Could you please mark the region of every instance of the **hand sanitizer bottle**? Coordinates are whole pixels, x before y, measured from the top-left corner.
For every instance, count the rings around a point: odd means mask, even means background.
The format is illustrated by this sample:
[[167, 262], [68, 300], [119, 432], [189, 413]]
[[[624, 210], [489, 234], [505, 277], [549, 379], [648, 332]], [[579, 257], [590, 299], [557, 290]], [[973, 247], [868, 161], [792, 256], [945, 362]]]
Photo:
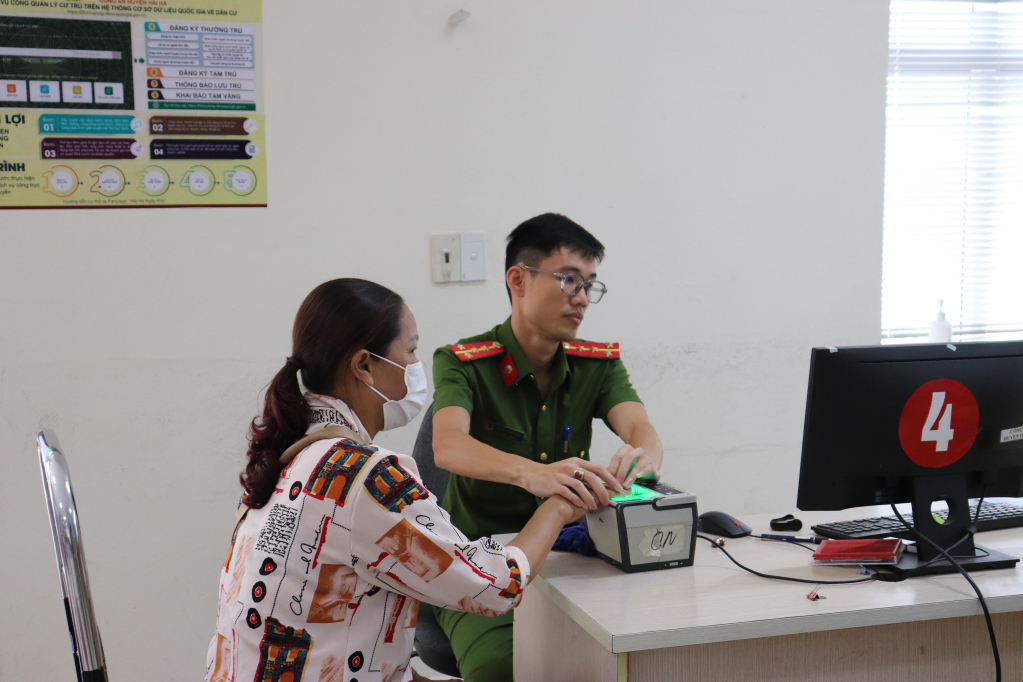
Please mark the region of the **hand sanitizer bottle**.
[[936, 319], [930, 323], [929, 334], [929, 342], [934, 343], [949, 343], [952, 339], [952, 325], [946, 320], [946, 316], [943, 310], [943, 300], [938, 300], [939, 304], [939, 309]]

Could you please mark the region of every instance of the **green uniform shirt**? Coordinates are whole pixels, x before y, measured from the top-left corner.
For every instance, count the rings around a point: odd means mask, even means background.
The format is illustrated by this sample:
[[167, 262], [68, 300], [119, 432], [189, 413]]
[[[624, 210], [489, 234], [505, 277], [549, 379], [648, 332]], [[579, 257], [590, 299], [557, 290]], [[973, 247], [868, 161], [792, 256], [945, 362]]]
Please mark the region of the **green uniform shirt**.
[[[641, 402], [619, 358], [570, 356], [560, 345], [554, 358], [549, 392], [546, 398], [542, 396], [530, 365], [512, 333], [510, 318], [486, 333], [458, 341], [461, 345], [498, 341], [503, 347], [500, 352], [486, 357], [462, 360], [447, 346], [434, 352], [434, 411], [450, 406], [463, 406], [471, 415], [469, 435], [487, 445], [546, 465], [572, 456], [589, 459], [593, 418], [601, 418], [607, 423], [607, 415], [614, 406], [623, 402]], [[543, 500], [514, 485], [485, 481], [452, 474], [441, 506], [450, 512], [452, 523], [472, 540], [495, 534], [520, 531]], [[567, 450], [564, 441], [565, 425], [571, 427]]]

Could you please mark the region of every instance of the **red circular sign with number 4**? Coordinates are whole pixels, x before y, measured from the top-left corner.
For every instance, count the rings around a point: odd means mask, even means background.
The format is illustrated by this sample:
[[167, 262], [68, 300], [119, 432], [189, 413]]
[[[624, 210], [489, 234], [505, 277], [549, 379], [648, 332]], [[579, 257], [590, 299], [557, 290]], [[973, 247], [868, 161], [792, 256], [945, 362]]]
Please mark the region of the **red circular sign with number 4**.
[[904, 406], [899, 423], [899, 436], [902, 448], [914, 463], [931, 468], [945, 467], [960, 459], [972, 446], [978, 433], [979, 419], [979, 408], [971, 391], [961, 383], [947, 379], [936, 379], [926, 383], [916, 390]]

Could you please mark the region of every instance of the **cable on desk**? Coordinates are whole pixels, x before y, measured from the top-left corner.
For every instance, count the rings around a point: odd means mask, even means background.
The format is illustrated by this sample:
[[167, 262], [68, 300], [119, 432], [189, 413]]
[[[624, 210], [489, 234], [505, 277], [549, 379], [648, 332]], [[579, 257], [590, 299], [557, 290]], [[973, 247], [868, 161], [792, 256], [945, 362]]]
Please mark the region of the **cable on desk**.
[[816, 552], [816, 548], [805, 543], [796, 542], [792, 542], [785, 540], [781, 540], [774, 538], [766, 538], [761, 535], [750, 534], [751, 537], [773, 542], [791, 545], [795, 545], [812, 552]]
[[[947, 564], [947, 560], [941, 555], [923, 564], [921, 564], [900, 576], [894, 575], [881, 579], [890, 582], [901, 582], [916, 576], [918, 572], [939, 562]], [[959, 545], [970, 536], [966, 535], [947, 549], [950, 553]], [[983, 553], [982, 557], [990, 556], [990, 552], [982, 548], [975, 548]], [[959, 559], [974, 558], [967, 555], [952, 555], [954, 558]]]
[[[1001, 682], [1001, 664], [995, 635], [989, 610], [981, 590], [959, 563], [950, 553], [908, 523], [898, 510], [893, 502], [891, 507], [896, 516], [918, 539], [923, 541], [942, 554], [959, 572], [968, 582], [977, 594], [984, 614], [989, 635], [996, 668], [996, 682]], [[976, 521], [979, 517], [980, 510], [984, 497], [979, 501], [973, 523], [967, 531], [967, 536], [972, 537], [976, 530]], [[964, 541], [965, 537], [955, 544]]]
[[879, 579], [875, 575], [865, 578], [850, 580], [843, 580], [833, 581], [802, 579], [792, 577], [767, 574], [756, 571], [740, 563], [720, 544], [709, 536], [698, 534], [697, 537], [704, 539], [719, 549], [736, 565], [744, 570], [760, 577], [779, 580], [817, 585], [830, 584], [846, 584], [863, 583]]

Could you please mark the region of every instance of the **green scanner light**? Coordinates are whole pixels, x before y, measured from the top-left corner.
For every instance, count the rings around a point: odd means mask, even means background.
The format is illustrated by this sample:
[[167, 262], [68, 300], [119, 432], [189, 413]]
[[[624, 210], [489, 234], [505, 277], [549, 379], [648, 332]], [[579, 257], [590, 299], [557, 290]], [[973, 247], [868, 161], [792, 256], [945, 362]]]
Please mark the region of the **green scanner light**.
[[[612, 497], [609, 500], [618, 502], [651, 499], [663, 496], [643, 486], [634, 484], [628, 494]], [[648, 481], [653, 479], [653, 473], [636, 478], [640, 480]], [[633, 461], [627, 473], [629, 474], [635, 466], [636, 461]]]
[[640, 485], [633, 485], [628, 494], [612, 497], [610, 499], [617, 502], [641, 500], [657, 498], [662, 496], [661, 494], [653, 491]]

